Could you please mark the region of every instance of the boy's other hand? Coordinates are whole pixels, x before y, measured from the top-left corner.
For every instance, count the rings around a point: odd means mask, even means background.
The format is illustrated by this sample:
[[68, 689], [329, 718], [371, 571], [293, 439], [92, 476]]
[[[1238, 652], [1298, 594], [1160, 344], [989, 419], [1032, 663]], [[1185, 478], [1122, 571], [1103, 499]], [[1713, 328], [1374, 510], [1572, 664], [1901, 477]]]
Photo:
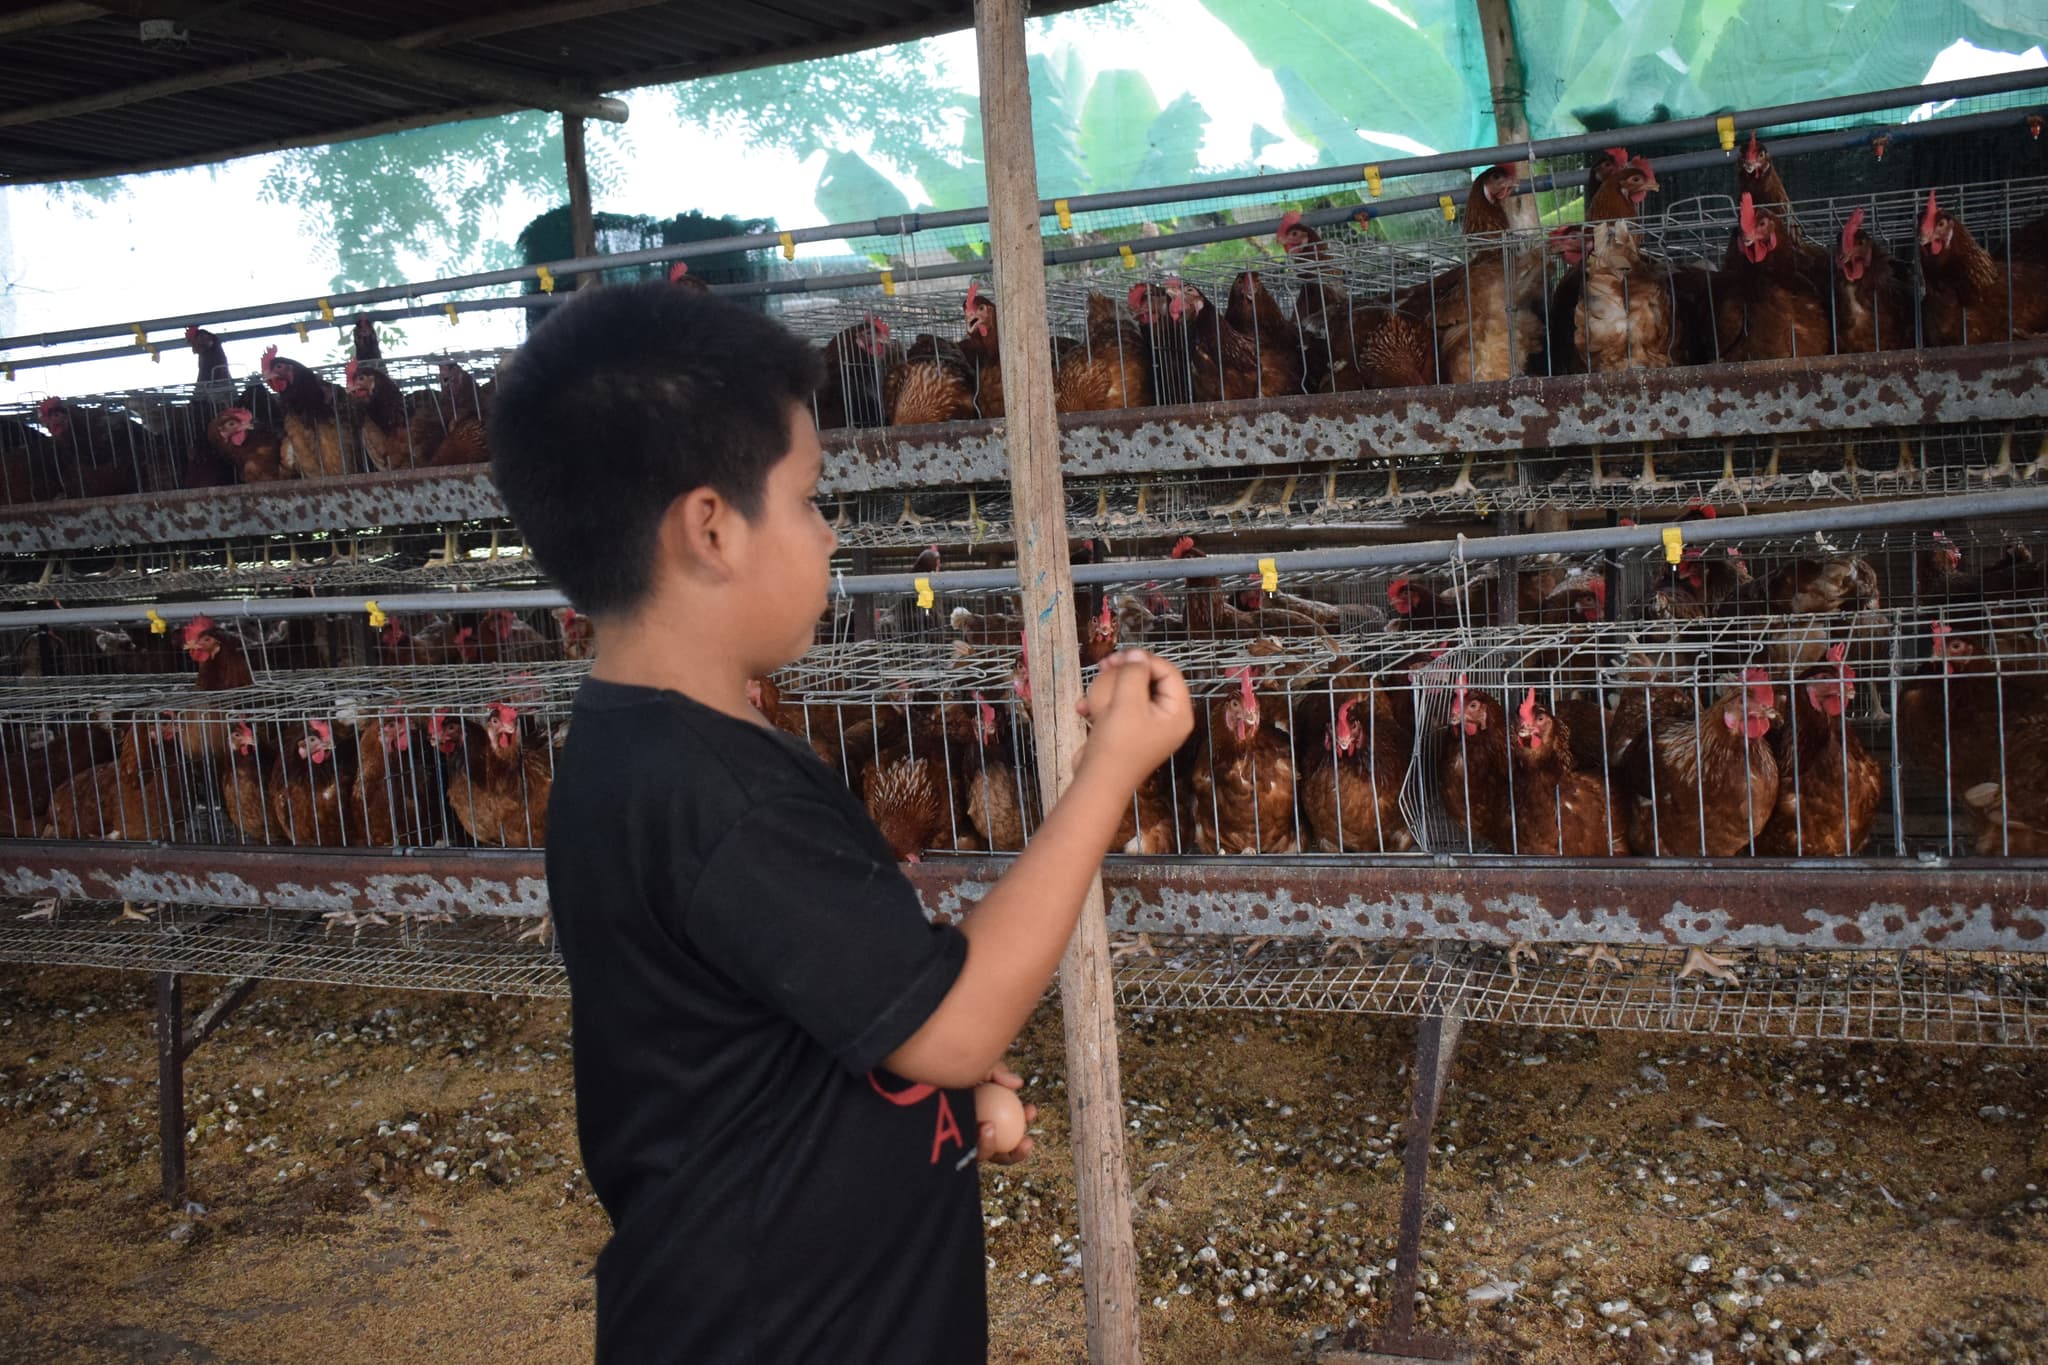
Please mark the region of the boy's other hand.
[[1091, 721], [1090, 735], [1079, 760], [1082, 766], [1103, 768], [1133, 788], [1174, 754], [1193, 729], [1192, 704], [1184, 677], [1173, 663], [1139, 648], [1112, 653], [1102, 664], [1094, 682], [1078, 704], [1079, 713]]

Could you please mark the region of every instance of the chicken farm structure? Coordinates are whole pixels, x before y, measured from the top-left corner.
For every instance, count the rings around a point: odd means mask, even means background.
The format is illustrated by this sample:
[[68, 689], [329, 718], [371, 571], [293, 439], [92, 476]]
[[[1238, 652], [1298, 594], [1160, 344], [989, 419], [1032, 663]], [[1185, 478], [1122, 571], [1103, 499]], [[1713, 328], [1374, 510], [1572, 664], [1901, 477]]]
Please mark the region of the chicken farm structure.
[[[1412, 1287], [1433, 1111], [1461, 1022], [2031, 1047], [2048, 1037], [2048, 347], [2048, 73], [2024, 72], [1531, 142], [1502, 101], [1502, 146], [1227, 182], [1039, 201], [1033, 179], [1017, 0], [977, 9], [990, 145], [990, 208], [700, 242], [214, 313], [0, 339], [7, 373], [189, 345], [195, 383], [95, 394], [82, 384], [0, 414], [0, 769], [6, 780], [0, 960], [146, 970], [158, 979], [168, 1195], [182, 1178], [179, 1064], [262, 979], [565, 995], [541, 869], [550, 776], [594, 635], [525, 552], [487, 474], [495, 351], [384, 355], [378, 329], [404, 317], [560, 304], [580, 277], [631, 266], [691, 289], [690, 258], [746, 249], [781, 264], [802, 241], [882, 240], [887, 267], [722, 286], [815, 341], [826, 367], [815, 405], [841, 552], [814, 650], [756, 688], [757, 704], [860, 792], [935, 917], [966, 912], [1030, 835], [1078, 744], [1070, 698], [1109, 651], [1138, 642], [1178, 662], [1198, 697], [1195, 735], [1137, 794], [1062, 985], [1068, 1012], [1124, 1007], [1382, 1012], [1420, 1017], [1401, 1256]], [[608, 118], [605, 97], [512, 83], [501, 100]], [[346, 334], [355, 358], [337, 367], [293, 361], [312, 328]], [[226, 991], [185, 1024], [184, 976], [228, 977]], [[931, 234], [987, 226], [988, 252], [938, 250]], [[905, 24], [965, 23], [967, 6], [903, 5]], [[1919, 105], [1968, 97], [1972, 112], [1907, 121]], [[1172, 205], [1177, 221], [1141, 235], [1137, 211]], [[1090, 1308], [1097, 1358], [1126, 1356]], [[154, 165], [228, 149], [162, 145]], [[59, 159], [19, 180], [88, 173]], [[725, 65], [814, 50], [794, 41]]]

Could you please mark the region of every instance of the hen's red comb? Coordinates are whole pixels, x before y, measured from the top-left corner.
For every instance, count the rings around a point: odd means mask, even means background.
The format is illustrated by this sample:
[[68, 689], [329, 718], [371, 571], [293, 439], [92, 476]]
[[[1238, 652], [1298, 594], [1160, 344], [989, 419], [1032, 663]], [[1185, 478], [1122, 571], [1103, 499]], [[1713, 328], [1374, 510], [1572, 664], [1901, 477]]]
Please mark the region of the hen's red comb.
[[1921, 224], [1923, 232], [1932, 232], [1937, 212], [1937, 197], [1934, 191], [1930, 190], [1928, 196]]
[[1536, 711], [1538, 706], [1536, 689], [1530, 687], [1519, 709], [1520, 719], [1524, 725], [1534, 726], [1536, 719]]
[[1170, 557], [1177, 559], [1184, 557], [1196, 548], [1193, 537], [1189, 535], [1183, 535], [1178, 539], [1170, 552]]
[[1865, 211], [1861, 206], [1854, 210], [1844, 226], [1840, 247], [1845, 254], [1853, 249], [1856, 237], [1865, 218]]
[[671, 267], [667, 276], [668, 282], [674, 283], [680, 280], [689, 273], [689, 267], [686, 260], [677, 260]]
[[980, 293], [978, 281], [971, 281], [965, 299], [965, 311], [972, 313], [978, 301]]
[[1739, 220], [1742, 232], [1746, 235], [1753, 235], [1757, 229], [1757, 220], [1752, 195], [1747, 191], [1741, 195], [1739, 207]]

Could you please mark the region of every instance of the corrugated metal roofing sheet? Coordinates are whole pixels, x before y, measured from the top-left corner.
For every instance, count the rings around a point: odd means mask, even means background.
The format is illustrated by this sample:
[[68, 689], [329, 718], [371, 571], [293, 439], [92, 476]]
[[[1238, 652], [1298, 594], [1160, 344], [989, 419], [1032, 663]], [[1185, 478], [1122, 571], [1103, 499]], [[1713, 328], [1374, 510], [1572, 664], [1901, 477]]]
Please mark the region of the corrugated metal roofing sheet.
[[[83, 178], [187, 164], [531, 107], [540, 100], [510, 100], [500, 91], [302, 49], [261, 31], [266, 21], [287, 22], [357, 42], [396, 46], [489, 75], [564, 89], [584, 95], [871, 47], [972, 25], [971, 0], [723, 0], [717, 5], [629, 0], [533, 0], [513, 5], [447, 0], [360, 0], [347, 4], [271, 0], [229, 7], [230, 14], [169, 41], [143, 42], [140, 17], [168, 6], [118, 0], [112, 4], [41, 4], [0, 9], [0, 184]], [[1053, 0], [1033, 6], [1044, 14], [1100, 0]]]

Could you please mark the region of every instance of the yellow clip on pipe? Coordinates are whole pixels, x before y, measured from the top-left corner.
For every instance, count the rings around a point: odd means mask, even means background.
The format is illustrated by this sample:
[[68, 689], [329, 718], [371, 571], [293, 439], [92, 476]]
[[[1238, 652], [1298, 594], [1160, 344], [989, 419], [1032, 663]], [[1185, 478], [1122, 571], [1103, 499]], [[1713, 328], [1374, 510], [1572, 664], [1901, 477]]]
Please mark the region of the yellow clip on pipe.
[[1732, 115], [1722, 115], [1717, 120], [1717, 131], [1722, 151], [1733, 151], [1736, 144], [1736, 128]]
[[1278, 591], [1278, 573], [1275, 558], [1267, 557], [1259, 560], [1258, 566], [1260, 577], [1261, 589], [1266, 592]]
[[1662, 539], [1666, 563], [1675, 566], [1681, 563], [1683, 557], [1684, 535], [1682, 528], [1676, 524], [1663, 528]]
[[1370, 196], [1374, 198], [1380, 197], [1382, 190], [1382, 177], [1380, 168], [1376, 165], [1366, 165], [1363, 170], [1363, 178], [1367, 185]]
[[935, 594], [928, 577], [919, 577], [914, 580], [914, 586], [917, 594], [916, 603], [919, 608], [932, 608], [935, 603]]

